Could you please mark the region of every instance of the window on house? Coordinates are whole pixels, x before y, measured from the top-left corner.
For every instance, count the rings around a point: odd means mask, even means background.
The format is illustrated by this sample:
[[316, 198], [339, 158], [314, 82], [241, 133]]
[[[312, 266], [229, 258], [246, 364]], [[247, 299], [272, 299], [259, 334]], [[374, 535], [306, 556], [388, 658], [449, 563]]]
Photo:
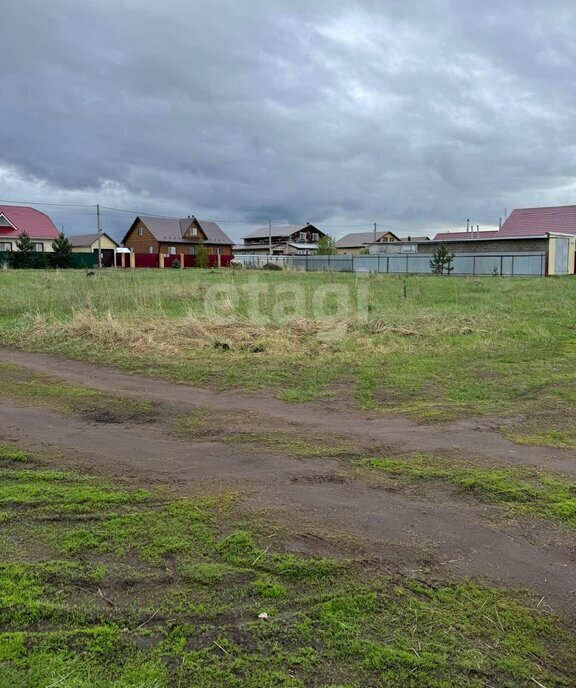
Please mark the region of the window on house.
[[319, 234], [317, 233], [313, 233], [312, 236], [312, 240], [316, 242], [317, 241], [319, 240]]
[[176, 248], [175, 246], [171, 246], [170, 248], [169, 246], [168, 253], [170, 255], [175, 255], [176, 253]]
[[10, 242], [0, 242], [0, 251], [11, 251], [12, 249], [12, 243]]
[[300, 241], [305, 242], [306, 242], [307, 238], [307, 236], [306, 232], [300, 232], [299, 237], [300, 235]]
[[189, 246], [188, 251], [189, 255], [195, 255], [195, 247], [193, 246]]
[[42, 252], [44, 251], [44, 247], [43, 243], [39, 242], [33, 244], [35, 253], [36, 252]]
[[143, 236], [144, 234], [144, 229], [143, 227], [139, 227], [138, 230], [138, 236]]
[[198, 230], [196, 226], [192, 226], [191, 229], [191, 235], [193, 236], [197, 236], [198, 234]]
[[216, 248], [215, 250], [215, 254], [218, 255], [222, 255], [222, 248]]
[[152, 246], [148, 246], [147, 248], [147, 252], [150, 254], [154, 253], [154, 247]]

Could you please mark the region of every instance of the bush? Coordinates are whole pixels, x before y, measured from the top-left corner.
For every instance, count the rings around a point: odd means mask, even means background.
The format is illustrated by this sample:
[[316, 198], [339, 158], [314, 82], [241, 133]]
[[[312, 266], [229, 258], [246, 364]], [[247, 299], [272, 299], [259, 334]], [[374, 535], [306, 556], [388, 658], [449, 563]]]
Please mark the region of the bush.
[[278, 264], [269, 262], [265, 264], [262, 267], [263, 270], [274, 271], [281, 271], [284, 269]]
[[172, 263], [171, 267], [176, 269], [180, 269], [181, 268], [181, 264], [179, 260], [180, 259], [175, 259]]

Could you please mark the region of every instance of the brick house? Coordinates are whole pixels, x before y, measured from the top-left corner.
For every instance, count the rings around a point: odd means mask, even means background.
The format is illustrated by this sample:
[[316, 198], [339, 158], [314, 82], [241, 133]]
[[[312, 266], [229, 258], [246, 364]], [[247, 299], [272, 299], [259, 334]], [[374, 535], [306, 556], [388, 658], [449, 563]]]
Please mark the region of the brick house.
[[123, 245], [135, 253], [143, 253], [171, 255], [184, 254], [195, 255], [198, 245], [204, 244], [209, 255], [232, 255], [233, 242], [216, 223], [200, 220], [193, 216], [181, 219], [170, 219], [148, 216], [137, 216], [122, 241]]

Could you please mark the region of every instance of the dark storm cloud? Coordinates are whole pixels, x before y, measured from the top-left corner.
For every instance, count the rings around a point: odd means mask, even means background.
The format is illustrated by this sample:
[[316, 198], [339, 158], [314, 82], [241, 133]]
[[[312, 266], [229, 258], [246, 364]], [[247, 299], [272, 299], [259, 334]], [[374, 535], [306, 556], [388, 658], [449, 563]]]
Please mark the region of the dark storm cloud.
[[[468, 216], [482, 224], [496, 223], [506, 207], [575, 202], [576, 104], [576, 10], [570, 0], [545, 3], [530, 0], [470, 2], [447, 0], [387, 2], [364, 0], [334, 3], [327, 0], [219, 0], [208, 2], [169, 0], [161, 4], [140, 0], [101, 0], [91, 6], [72, 0], [4, 0], [2, 7], [3, 43], [0, 77], [0, 197], [61, 201], [95, 202], [168, 214], [194, 213], [258, 223], [270, 216], [277, 222], [310, 220], [330, 224], [381, 222], [405, 230], [461, 224]], [[117, 216], [109, 221], [120, 228], [129, 218]]]

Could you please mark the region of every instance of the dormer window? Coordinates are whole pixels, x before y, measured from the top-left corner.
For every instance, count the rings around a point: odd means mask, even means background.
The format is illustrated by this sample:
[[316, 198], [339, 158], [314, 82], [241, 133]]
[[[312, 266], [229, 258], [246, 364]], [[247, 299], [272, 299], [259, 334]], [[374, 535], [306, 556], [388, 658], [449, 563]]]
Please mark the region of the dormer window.
[[0, 226], [5, 227], [12, 227], [12, 225], [6, 217], [2, 214], [0, 214]]

